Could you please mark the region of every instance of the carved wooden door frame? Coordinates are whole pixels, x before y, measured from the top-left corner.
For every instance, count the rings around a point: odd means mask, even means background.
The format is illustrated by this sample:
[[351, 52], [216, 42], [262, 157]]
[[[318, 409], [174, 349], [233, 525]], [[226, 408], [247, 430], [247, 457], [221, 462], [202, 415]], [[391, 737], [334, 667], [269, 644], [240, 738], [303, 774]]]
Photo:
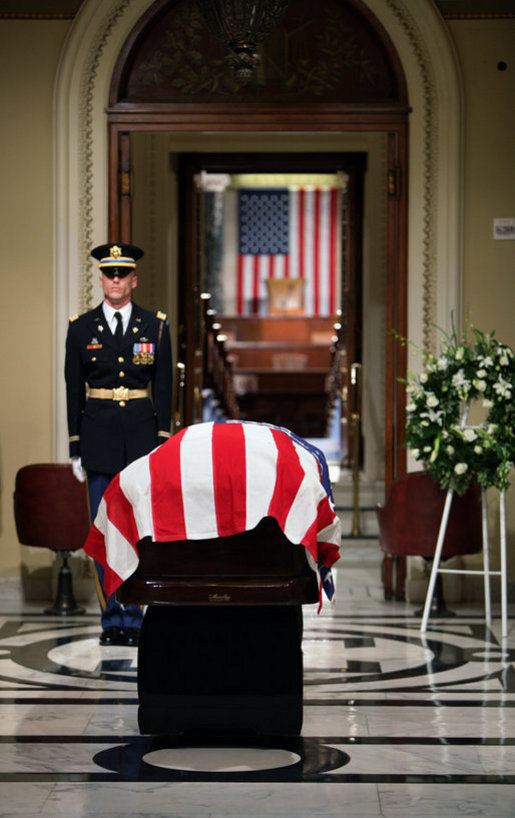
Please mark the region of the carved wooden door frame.
[[[381, 132], [387, 134], [388, 166], [387, 232], [387, 279], [386, 350], [385, 482], [387, 491], [392, 479], [406, 470], [406, 455], [403, 445], [405, 391], [401, 380], [406, 374], [406, 349], [397, 340], [394, 331], [402, 336], [407, 335], [407, 192], [408, 170], [408, 128], [406, 111], [376, 112], [361, 112], [357, 118], [344, 111], [336, 118], [333, 110], [324, 117], [319, 111], [316, 122], [310, 121], [308, 112], [304, 113], [300, 123], [298, 111], [293, 117], [289, 110], [277, 116], [272, 129], [268, 123], [260, 125], [260, 117], [255, 108], [248, 112], [233, 110], [229, 120], [218, 114], [216, 105], [210, 105], [208, 111], [202, 111], [202, 126], [198, 124], [199, 110], [189, 116], [183, 115], [178, 123], [173, 107], [168, 110], [147, 110], [143, 116], [139, 111], [121, 110], [116, 107], [108, 110], [109, 126], [109, 206], [109, 240], [131, 241], [130, 190], [130, 134], [136, 132], [193, 131], [197, 130], [254, 132], [261, 127], [263, 131], [318, 131], [355, 131]], [[191, 246], [185, 253], [194, 252]]]
[[350, 361], [361, 360], [359, 332], [361, 325], [361, 259], [360, 255], [362, 222], [363, 180], [366, 164], [366, 154], [362, 152], [288, 153], [273, 152], [249, 153], [202, 153], [180, 154], [178, 165], [179, 203], [179, 233], [182, 239], [181, 243], [182, 269], [184, 273], [179, 283], [179, 296], [184, 338], [183, 355], [186, 368], [186, 403], [188, 424], [198, 419], [194, 414], [195, 401], [193, 394], [198, 386], [195, 382], [195, 375], [188, 377], [188, 373], [195, 373], [198, 365], [196, 358], [200, 340], [197, 336], [197, 329], [193, 324], [202, 311], [197, 266], [199, 262], [196, 251], [198, 244], [196, 215], [199, 207], [192, 193], [195, 175], [203, 170], [209, 173], [330, 173], [345, 172], [349, 179], [348, 185], [352, 202], [347, 238], [349, 267], [345, 296], [349, 301], [349, 319], [344, 329], [346, 350]]

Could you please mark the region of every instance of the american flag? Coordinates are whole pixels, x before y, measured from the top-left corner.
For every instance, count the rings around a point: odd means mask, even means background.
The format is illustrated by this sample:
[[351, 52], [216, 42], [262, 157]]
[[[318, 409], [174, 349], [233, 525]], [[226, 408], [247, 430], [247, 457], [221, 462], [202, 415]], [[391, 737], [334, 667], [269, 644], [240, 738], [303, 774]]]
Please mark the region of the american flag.
[[339, 253], [340, 191], [336, 188], [241, 188], [238, 193], [239, 233], [237, 292], [237, 314], [257, 314], [266, 300], [266, 278], [299, 278], [304, 280], [304, 309], [306, 315], [334, 315], [339, 307]]
[[227, 421], [196, 424], [179, 432], [151, 453], [133, 462], [113, 479], [105, 492], [84, 547], [85, 551], [104, 567], [104, 591], [108, 597], [136, 570], [139, 560], [137, 542], [147, 536], [155, 542], [204, 539], [228, 536], [252, 529], [266, 516], [274, 517], [290, 542], [306, 547], [309, 564], [318, 574], [328, 597], [334, 592], [329, 568], [339, 557], [341, 526], [334, 509], [326, 462], [323, 453], [288, 430], [254, 422]]

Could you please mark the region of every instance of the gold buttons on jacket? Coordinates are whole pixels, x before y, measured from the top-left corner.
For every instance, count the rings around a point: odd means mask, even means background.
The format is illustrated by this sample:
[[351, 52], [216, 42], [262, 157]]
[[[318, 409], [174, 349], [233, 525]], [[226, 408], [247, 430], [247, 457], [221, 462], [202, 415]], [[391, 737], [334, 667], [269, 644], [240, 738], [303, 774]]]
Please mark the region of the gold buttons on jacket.
[[120, 401], [119, 404], [119, 406], [124, 407], [126, 405], [125, 401]]
[[122, 378], [126, 377], [125, 376], [125, 373], [122, 371], [119, 372], [119, 377]]
[[118, 362], [122, 362], [124, 361], [124, 357], [123, 356], [119, 356], [118, 358]]

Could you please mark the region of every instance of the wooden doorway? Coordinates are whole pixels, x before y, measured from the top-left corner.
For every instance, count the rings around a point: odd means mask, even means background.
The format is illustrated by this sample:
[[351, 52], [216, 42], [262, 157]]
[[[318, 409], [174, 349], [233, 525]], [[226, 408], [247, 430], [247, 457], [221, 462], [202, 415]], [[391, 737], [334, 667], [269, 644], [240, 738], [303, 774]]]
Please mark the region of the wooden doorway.
[[[323, 348], [315, 350], [319, 366], [327, 358], [327, 368], [330, 360], [329, 349], [337, 331], [342, 340], [346, 361], [361, 363], [361, 281], [363, 197], [363, 179], [366, 166], [366, 155], [361, 153], [228, 153], [204, 154], [184, 154], [179, 157], [179, 233], [182, 238], [179, 267], [185, 272], [179, 281], [179, 295], [182, 335], [180, 340], [181, 358], [185, 364], [186, 373], [195, 373], [200, 352], [198, 330], [202, 319], [203, 295], [211, 289], [203, 268], [205, 249], [199, 252], [199, 245], [205, 244], [199, 234], [205, 221], [198, 180], [205, 174], [218, 181], [223, 177], [237, 179], [240, 174], [265, 180], [279, 177], [308, 178], [307, 174], [330, 178], [340, 176], [345, 179], [344, 213], [339, 213], [338, 235], [341, 288], [330, 309], [322, 310], [326, 318], [287, 318], [283, 332], [286, 338], [298, 324], [300, 335], [303, 324], [312, 325], [312, 335], [316, 336], [316, 325], [320, 325], [318, 335], [323, 336], [321, 330], [327, 327], [328, 335], [326, 355]], [[188, 423], [199, 421], [194, 379], [186, 377], [186, 418]], [[277, 406], [275, 422], [289, 427], [303, 436], [316, 436], [317, 423], [312, 423], [311, 431], [307, 418], [299, 429], [291, 419], [291, 399], [289, 415], [283, 421]], [[239, 326], [241, 334], [246, 318], [234, 316], [235, 308], [232, 303], [224, 308], [217, 303], [217, 309], [225, 314], [226, 322], [222, 321], [222, 331]], [[246, 338], [241, 338], [229, 347], [234, 357], [256, 358], [257, 349], [244, 350]], [[344, 462], [348, 459], [347, 437], [343, 434], [341, 458]], [[350, 389], [350, 368], [346, 367], [343, 377], [348, 379], [345, 388]], [[272, 420], [269, 409], [265, 403], [263, 419]], [[269, 338], [267, 353], [274, 354], [273, 344]], [[291, 350], [303, 348], [291, 342]], [[233, 257], [231, 267], [238, 263]], [[280, 350], [288, 348], [283, 342]], [[302, 407], [294, 414], [301, 415]], [[320, 336], [318, 346], [324, 342]], [[276, 367], [283, 367], [279, 360]], [[241, 360], [242, 372], [245, 363]]]
[[[404, 395], [399, 379], [406, 373], [405, 349], [396, 341], [393, 331], [406, 335], [406, 281], [408, 130], [408, 108], [405, 80], [399, 60], [387, 35], [363, 3], [333, 0], [324, 4], [328, 12], [341, 18], [342, 32], [352, 30], [361, 43], [374, 76], [370, 77], [362, 66], [344, 66], [344, 71], [357, 71], [358, 82], [342, 82], [325, 87], [323, 97], [305, 85], [291, 93], [276, 75], [268, 92], [218, 89], [206, 93], [197, 83], [184, 90], [183, 63], [176, 63], [171, 74], [160, 70], [149, 76], [149, 67], [163, 60], [163, 38], [178, 44], [184, 21], [180, 16], [189, 13], [190, 4], [164, 1], [154, 4], [139, 22], [121, 52], [113, 76], [108, 112], [109, 142], [109, 237], [128, 241], [131, 237], [130, 209], [131, 184], [130, 135], [137, 132], [242, 134], [249, 133], [287, 133], [292, 135], [311, 133], [380, 133], [385, 135], [388, 155], [388, 196], [386, 210], [387, 253], [386, 276], [387, 300], [386, 330], [383, 349], [386, 357], [385, 468], [386, 485], [404, 469], [405, 457], [402, 440]], [[283, 28], [293, 34], [299, 0], [284, 19]], [[184, 248], [187, 268], [193, 269], [194, 241]], [[318, 26], [310, 5], [303, 4], [304, 20]], [[214, 59], [211, 43], [206, 41], [205, 59]], [[190, 331], [195, 332], [195, 320], [193, 315], [188, 318]], [[296, 68], [289, 63], [286, 76], [292, 77]], [[280, 43], [273, 42], [271, 48], [280, 50]], [[315, 42], [313, 38], [305, 47], [311, 49]], [[311, 54], [314, 66], [317, 57]]]

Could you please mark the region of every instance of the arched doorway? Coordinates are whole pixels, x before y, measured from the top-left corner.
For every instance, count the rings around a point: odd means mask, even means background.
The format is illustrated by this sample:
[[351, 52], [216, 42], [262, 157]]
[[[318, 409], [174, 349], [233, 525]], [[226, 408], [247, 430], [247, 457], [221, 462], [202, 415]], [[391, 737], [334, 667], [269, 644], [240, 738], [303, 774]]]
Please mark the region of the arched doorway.
[[[415, 26], [404, 4], [396, 0], [351, 4], [365, 20], [388, 32], [395, 48], [391, 47], [392, 59], [397, 51], [405, 68], [412, 110], [410, 121], [414, 136], [408, 154], [406, 112], [390, 123], [381, 104], [367, 120], [359, 106], [330, 106], [307, 111], [286, 105], [251, 108], [260, 114], [251, 126], [245, 103], [216, 109], [224, 112], [223, 125], [208, 104], [177, 106], [167, 114], [157, 106], [153, 119], [148, 109], [121, 105], [115, 110], [109, 107], [110, 127], [109, 145], [114, 161], [107, 169], [106, 154], [105, 109], [116, 65], [135, 41], [135, 35], [152, 15], [166, 6], [141, 0], [129, 3], [112, 1], [89, 11], [86, 1], [69, 37], [60, 68], [56, 92], [56, 185], [57, 199], [56, 242], [56, 454], [62, 458], [65, 451], [63, 399], [60, 372], [61, 345], [67, 314], [89, 307], [93, 298], [94, 271], [87, 266], [89, 246], [105, 239], [107, 218], [105, 194], [108, 178], [111, 191], [117, 190], [118, 148], [133, 135], [146, 131], [152, 141], [169, 132], [202, 140], [207, 131], [220, 133], [229, 144], [241, 133], [253, 138], [258, 124], [262, 138], [294, 135], [299, 144], [312, 133], [326, 140], [353, 141], [355, 134], [371, 142], [379, 134], [391, 191], [386, 206], [387, 233], [403, 237], [388, 252], [388, 286], [402, 284], [398, 270], [404, 270], [404, 282], [393, 300], [388, 299], [387, 324], [401, 331], [407, 324], [409, 336], [427, 345], [431, 343], [431, 328], [435, 320], [443, 327], [450, 309], [459, 306], [459, 235], [455, 229], [459, 221], [459, 88], [451, 48], [429, 2], [421, 9]], [[384, 385], [391, 417], [386, 426], [387, 476], [397, 470], [396, 454], [403, 453], [396, 430], [402, 428], [401, 391], [396, 377], [404, 368], [390, 336], [385, 336], [390, 347]], [[117, 198], [110, 196], [109, 229], [118, 227], [121, 209]], [[406, 296], [406, 270], [410, 281], [409, 303]], [[405, 168], [397, 188], [398, 169]], [[131, 124], [126, 117], [136, 114]], [[406, 251], [407, 232], [410, 251]]]
[[[207, 33], [196, 7], [182, 2], [156, 2], [138, 22], [122, 50], [113, 73], [108, 112], [110, 147], [109, 233], [111, 239], [133, 240], [131, 197], [131, 136], [134, 132], [221, 131], [269, 133], [336, 131], [380, 132], [385, 135], [388, 181], [385, 214], [387, 224], [385, 253], [386, 301], [384, 351], [386, 429], [385, 468], [388, 481], [403, 465], [401, 406], [397, 379], [404, 371], [403, 351], [390, 330], [405, 334], [406, 264], [407, 151], [408, 111], [406, 85], [400, 64], [386, 32], [361, 3], [333, 1], [325, 3], [322, 14], [315, 14], [312, 5], [299, 0], [291, 4], [280, 26], [263, 48], [263, 70], [254, 86], [236, 86], [224, 68], [219, 44]], [[180, 342], [186, 365], [186, 422], [194, 422], [194, 374], [200, 291], [194, 273], [197, 249], [192, 242], [195, 213], [192, 207], [180, 236], [187, 243], [179, 247], [181, 266], [178, 285], [179, 317], [183, 336]], [[348, 298], [347, 344], [354, 362], [361, 325], [360, 308], [354, 287]], [[293, 169], [308, 158], [304, 153], [293, 153], [288, 164]], [[180, 216], [188, 209], [192, 194], [185, 193]], [[289, 166], [283, 156], [283, 171]]]

